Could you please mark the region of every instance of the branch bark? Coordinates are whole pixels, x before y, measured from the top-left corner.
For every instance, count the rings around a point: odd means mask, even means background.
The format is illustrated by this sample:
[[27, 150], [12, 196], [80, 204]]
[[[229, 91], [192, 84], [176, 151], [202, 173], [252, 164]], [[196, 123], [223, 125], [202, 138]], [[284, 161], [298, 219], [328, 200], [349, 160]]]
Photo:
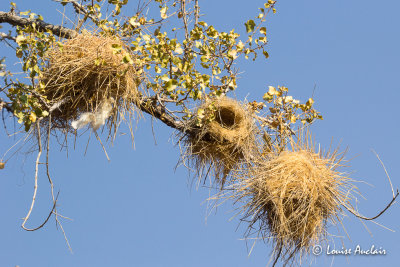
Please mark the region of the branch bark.
[[158, 119], [168, 126], [182, 132], [186, 132], [189, 130], [185, 129], [185, 128], [183, 123], [174, 119], [172, 116], [165, 112], [162, 106], [157, 104], [152, 98], [142, 98], [138, 104], [137, 105], [138, 108], [142, 111]]
[[4, 100], [0, 98], [0, 111], [4, 108], [6, 110], [11, 113], [13, 113], [13, 110], [10, 103], [5, 102]]
[[[54, 35], [65, 38], [70, 39], [76, 37], [78, 33], [76, 31], [60, 26], [47, 23], [43, 21], [29, 19], [18, 16], [10, 12], [4, 12], [0, 11], [0, 23], [7, 23], [13, 26], [27, 26], [31, 25], [35, 23], [38, 29], [45, 31], [49, 30], [53, 32]], [[170, 115], [166, 113], [161, 105], [158, 105], [156, 101], [150, 97], [144, 97], [137, 103], [137, 107], [144, 112], [158, 119], [168, 126], [182, 132], [188, 132], [189, 130], [185, 128], [182, 122], [176, 120]], [[10, 104], [1, 99], [0, 100], [0, 109], [5, 108], [8, 112], [13, 113], [13, 110]], [[48, 110], [48, 105], [44, 107]]]
[[10, 12], [6, 12], [0, 11], [0, 23], [7, 23], [13, 26], [20, 26], [22, 27], [31, 25], [35, 24], [37, 28], [38, 29], [42, 31], [46, 31], [50, 30], [54, 35], [61, 37], [70, 39], [75, 37], [79, 34], [76, 31], [66, 28], [62, 26], [50, 24], [40, 20], [36, 20], [27, 18], [24, 18], [20, 16], [18, 16]]
[[0, 32], [0, 40], [4, 40], [6, 39], [11, 40], [15, 42], [16, 42], [16, 38], [7, 34], [6, 34], [2, 32]]

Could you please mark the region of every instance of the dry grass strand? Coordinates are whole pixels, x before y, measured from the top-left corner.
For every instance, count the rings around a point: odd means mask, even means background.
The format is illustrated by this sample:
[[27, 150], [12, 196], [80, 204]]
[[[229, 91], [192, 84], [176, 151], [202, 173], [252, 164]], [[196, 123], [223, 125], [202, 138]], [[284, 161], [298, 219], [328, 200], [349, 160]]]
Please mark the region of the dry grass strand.
[[237, 183], [233, 185], [234, 193], [230, 196], [237, 202], [243, 203], [241, 209], [244, 214], [242, 220], [249, 223], [246, 238], [255, 235], [260, 239], [272, 241], [275, 250], [272, 255], [275, 263], [280, 256], [286, 264], [292, 263], [297, 259], [301, 260], [303, 256], [310, 252], [310, 248], [325, 241], [327, 233], [326, 228], [328, 223], [337, 224], [341, 222], [343, 213], [341, 205], [349, 202], [352, 198], [352, 192], [355, 188], [348, 177], [344, 174], [338, 171], [338, 167], [344, 166], [344, 153], [339, 153], [337, 149], [323, 155], [322, 151], [316, 151], [309, 135], [297, 142], [291, 141], [291, 148], [279, 153], [271, 153], [267, 155], [260, 156], [248, 170], [243, 170], [235, 173]]
[[248, 158], [252, 157], [256, 150], [255, 143], [255, 129], [251, 113], [244, 105], [233, 99], [225, 97], [220, 98], [207, 101], [198, 109], [205, 110], [207, 114], [214, 118], [212, 121], [203, 123], [201, 127], [196, 126], [197, 118], [193, 119], [189, 124], [191, 134], [186, 134], [184, 139], [186, 150], [183, 156], [183, 161], [187, 163], [190, 169], [194, 169], [199, 180], [205, 180], [211, 174], [215, 177], [215, 181], [222, 189], [230, 172], [239, 165], [245, 162]]
[[55, 46], [47, 52], [48, 66], [43, 71], [41, 82], [45, 85], [42, 94], [50, 101], [54, 108], [52, 114], [53, 128], [72, 130], [70, 125], [71, 121], [76, 120], [84, 113], [99, 113], [98, 111], [107, 101], [114, 100], [114, 105], [109, 115], [112, 126], [117, 129], [119, 120], [124, 118], [126, 112], [131, 113], [139, 96], [138, 87], [141, 77], [139, 73], [140, 66], [129, 63], [124, 63], [124, 59], [135, 59], [121, 40], [115, 36], [102, 36], [84, 32], [75, 38], [63, 41], [60, 46]]

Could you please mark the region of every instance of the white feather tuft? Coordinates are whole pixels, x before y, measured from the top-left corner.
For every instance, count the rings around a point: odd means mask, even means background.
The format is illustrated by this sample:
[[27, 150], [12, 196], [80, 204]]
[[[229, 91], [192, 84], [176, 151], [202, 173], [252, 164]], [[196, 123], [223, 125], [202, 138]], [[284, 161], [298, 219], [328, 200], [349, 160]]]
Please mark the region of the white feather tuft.
[[72, 122], [71, 125], [74, 129], [78, 129], [82, 128], [87, 125], [87, 124], [92, 122], [94, 118], [94, 114], [89, 112], [82, 114], [79, 119]]
[[95, 112], [91, 112], [83, 113], [78, 120], [72, 122], [71, 125], [74, 129], [78, 129], [82, 128], [88, 124], [90, 123], [90, 125], [94, 131], [97, 131], [100, 127], [104, 125], [107, 119], [110, 117], [112, 109], [112, 105], [115, 99], [111, 98], [102, 103], [100, 109]]

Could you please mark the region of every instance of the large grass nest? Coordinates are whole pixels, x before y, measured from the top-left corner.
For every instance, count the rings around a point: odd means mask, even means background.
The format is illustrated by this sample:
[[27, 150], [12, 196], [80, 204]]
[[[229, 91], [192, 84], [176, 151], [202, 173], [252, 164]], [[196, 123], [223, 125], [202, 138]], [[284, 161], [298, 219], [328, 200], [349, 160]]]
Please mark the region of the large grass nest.
[[196, 174], [200, 181], [205, 179], [211, 174], [215, 175], [215, 181], [222, 189], [231, 170], [242, 164], [252, 157], [256, 150], [255, 143], [255, 126], [253, 122], [252, 115], [248, 109], [236, 100], [226, 97], [223, 97], [207, 101], [198, 108], [197, 111], [204, 111], [204, 116], [205, 120], [202, 120], [201, 126], [198, 125], [199, 117], [194, 118], [189, 124], [190, 134], [185, 135], [186, 150], [183, 156], [184, 162], [188, 163], [188, 167], [195, 170]]
[[275, 247], [272, 256], [275, 264], [279, 257], [287, 264], [293, 263], [296, 259], [301, 261], [303, 257], [309, 253], [312, 246], [325, 242], [327, 235], [327, 225], [340, 223], [342, 218], [342, 206], [348, 204], [352, 196], [351, 192], [355, 188], [350, 184], [350, 180], [345, 174], [338, 172], [338, 167], [343, 166], [344, 158], [344, 153], [339, 153], [337, 149], [324, 155], [320, 151], [316, 152], [313, 146], [308, 142], [292, 142], [291, 149], [284, 150], [283, 152], [260, 156], [248, 170], [236, 173], [237, 182], [234, 186], [233, 200], [244, 204], [241, 208], [244, 213], [242, 220], [249, 223], [246, 237], [255, 236], [265, 241], [271, 241]]
[[[43, 71], [41, 81], [45, 86], [41, 94], [45, 96], [55, 108], [52, 114], [52, 127], [64, 129], [71, 129], [70, 124], [73, 120], [77, 120], [82, 114], [86, 114], [88, 123], [94, 119], [94, 115], [102, 119], [94, 123], [101, 124], [110, 117], [112, 123], [115, 127], [119, 118], [127, 112], [132, 113], [133, 105], [139, 97], [138, 88], [140, 81], [140, 66], [135, 66], [135, 57], [118, 37], [112, 36], [95, 35], [85, 32], [72, 39], [63, 41], [60, 45], [52, 47], [48, 52], [48, 65]], [[91, 126], [95, 128], [100, 125]]]

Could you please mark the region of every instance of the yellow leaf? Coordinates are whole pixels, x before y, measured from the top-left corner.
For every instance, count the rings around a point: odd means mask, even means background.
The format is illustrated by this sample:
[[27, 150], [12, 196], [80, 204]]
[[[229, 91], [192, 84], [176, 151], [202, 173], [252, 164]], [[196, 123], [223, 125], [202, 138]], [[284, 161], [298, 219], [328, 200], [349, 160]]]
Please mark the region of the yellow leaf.
[[265, 93], [263, 97], [264, 100], [269, 102], [270, 101], [273, 99], [273, 96], [267, 93]]
[[293, 123], [295, 123], [297, 119], [295, 115], [294, 117], [293, 113], [290, 118], [290, 121]]
[[25, 42], [26, 42], [26, 37], [22, 35], [18, 35], [16, 38], [16, 41], [18, 45], [20, 45]]
[[167, 76], [162, 76], [161, 79], [163, 81], [167, 82], [171, 79]]
[[273, 95], [277, 95], [280, 93], [274, 88], [276, 87], [271, 86], [267, 87], [269, 88], [268, 94]]
[[200, 108], [197, 110], [197, 115], [199, 119], [200, 119], [204, 118], [205, 112], [205, 110]]
[[195, 44], [196, 47], [199, 48], [202, 46], [202, 43], [198, 41], [196, 41]]
[[168, 17], [166, 13], [168, 9], [168, 7], [166, 6], [164, 7], [160, 10], [160, 15], [162, 19], [166, 19]]
[[136, 19], [137, 18], [133, 17], [129, 20], [129, 22], [132, 26], [136, 27], [140, 26], [140, 23], [136, 21]]
[[151, 39], [150, 35], [143, 35], [142, 37], [144, 41], [149, 42]]
[[239, 56], [237, 56], [237, 51], [235, 50], [230, 50], [228, 53], [228, 54], [231, 58], [235, 59]]
[[243, 50], [244, 46], [244, 43], [241, 41], [239, 41], [237, 45], [237, 47], [238, 51], [239, 51]]
[[29, 116], [30, 121], [34, 123], [35, 122], [36, 122], [37, 117], [35, 113], [31, 113]]
[[293, 101], [293, 97], [291, 96], [285, 96], [284, 99], [285, 102], [288, 103]]
[[177, 46], [174, 51], [174, 52], [178, 54], [182, 54], [184, 51], [180, 45], [177, 45]]

